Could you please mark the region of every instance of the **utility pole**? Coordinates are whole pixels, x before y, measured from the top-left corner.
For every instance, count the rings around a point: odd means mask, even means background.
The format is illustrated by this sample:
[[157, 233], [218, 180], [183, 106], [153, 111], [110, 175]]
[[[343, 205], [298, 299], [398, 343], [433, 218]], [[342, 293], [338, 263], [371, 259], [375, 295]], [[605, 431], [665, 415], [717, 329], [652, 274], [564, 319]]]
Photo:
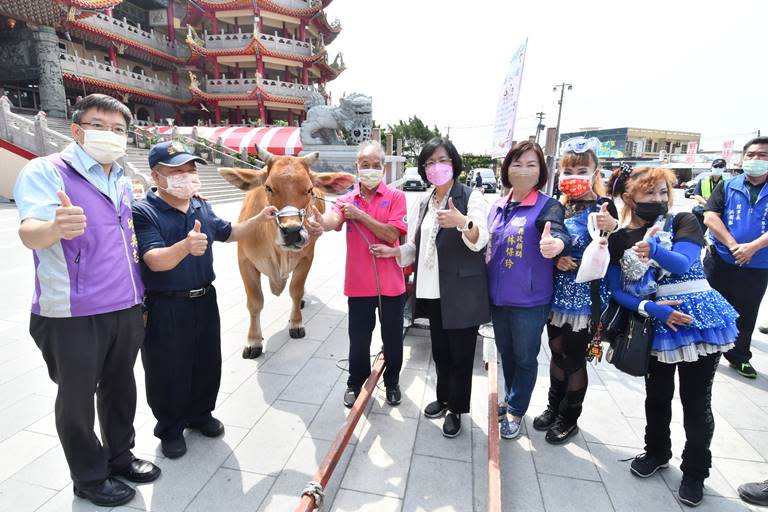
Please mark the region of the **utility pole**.
[[536, 113], [536, 115], [537, 119], [538, 117], [539, 122], [536, 129], [535, 140], [536, 143], [539, 144], [539, 136], [542, 130], [544, 129], [545, 125], [543, 124], [543, 120], [545, 116], [545, 112], [540, 112]]
[[449, 124], [447, 127], [447, 132], [446, 139], [450, 140], [450, 128], [451, 128]]
[[553, 93], [560, 89], [560, 98], [558, 102], [559, 107], [558, 110], [558, 116], [555, 134], [555, 144], [556, 142], [555, 152], [550, 171], [547, 186], [547, 193], [550, 194], [554, 191], [554, 169], [559, 155], [560, 145], [559, 139], [560, 133], [560, 127], [564, 95], [565, 89], [572, 90], [572, 84], [563, 82], [554, 86], [553, 87]]

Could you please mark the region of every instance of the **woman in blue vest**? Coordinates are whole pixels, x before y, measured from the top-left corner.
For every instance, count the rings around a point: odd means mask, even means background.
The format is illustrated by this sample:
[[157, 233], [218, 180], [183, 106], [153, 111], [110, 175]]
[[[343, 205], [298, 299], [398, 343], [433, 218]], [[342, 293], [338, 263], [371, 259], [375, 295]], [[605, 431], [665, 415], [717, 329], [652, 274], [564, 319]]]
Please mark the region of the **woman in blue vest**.
[[[565, 206], [565, 225], [572, 239], [571, 255], [558, 257], [554, 277], [554, 296], [551, 315], [547, 327], [551, 352], [550, 367], [550, 384], [547, 409], [533, 420], [535, 430], [546, 431], [545, 441], [554, 444], [561, 444], [578, 431], [577, 422], [582, 410], [582, 404], [587, 390], [588, 380], [586, 364], [586, 355], [596, 321], [593, 317], [592, 296], [605, 291], [601, 280], [585, 283], [575, 283], [580, 260], [586, 248], [592, 240], [587, 227], [588, 218], [591, 213], [597, 213], [597, 226], [600, 231], [610, 233], [618, 228], [617, 211], [611, 199], [607, 198], [598, 166], [597, 152], [600, 143], [599, 139], [578, 137], [564, 142], [561, 152], [559, 187], [563, 194], [560, 201]], [[601, 302], [595, 312], [599, 313], [602, 308]]]
[[[618, 177], [624, 182], [625, 226], [609, 238], [611, 262], [606, 279], [612, 296], [620, 305], [653, 319], [654, 335], [648, 372], [645, 378], [646, 392], [645, 408], [646, 414], [645, 453], [634, 458], [630, 472], [645, 479], [666, 466], [672, 454], [670, 437], [671, 403], [674, 394], [676, 369], [678, 371], [686, 437], [681, 466], [683, 476], [678, 496], [683, 503], [694, 506], [702, 501], [704, 479], [708, 478], [711, 465], [710, 444], [714, 430], [714, 419], [711, 410], [711, 390], [720, 355], [730, 349], [737, 334], [735, 309], [716, 291], [711, 289], [706, 279], [700, 258], [704, 240], [700, 226], [692, 213], [685, 212], [672, 216], [667, 213], [672, 204], [672, 193], [675, 177], [671, 171], [652, 167], [639, 167]], [[655, 299], [645, 299], [655, 289]]]
[[528, 408], [537, 375], [537, 361], [542, 333], [552, 303], [554, 258], [561, 254], [567, 255], [570, 249], [571, 239], [564, 224], [564, 210], [561, 204], [549, 196], [538, 191], [547, 184], [548, 172], [542, 149], [534, 142], [526, 141], [516, 144], [506, 155], [501, 168], [502, 184], [512, 190], [491, 207], [488, 219], [490, 238], [486, 254], [491, 311], [496, 343], [501, 358], [505, 384], [504, 414], [501, 419], [501, 436], [506, 439], [516, 438], [520, 433], [522, 419]]

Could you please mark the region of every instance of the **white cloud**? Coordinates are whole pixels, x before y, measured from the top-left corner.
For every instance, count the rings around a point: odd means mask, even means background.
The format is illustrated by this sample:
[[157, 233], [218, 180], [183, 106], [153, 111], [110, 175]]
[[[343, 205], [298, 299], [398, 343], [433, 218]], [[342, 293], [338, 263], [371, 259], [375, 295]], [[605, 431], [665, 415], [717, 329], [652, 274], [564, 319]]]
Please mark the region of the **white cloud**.
[[510, 0], [334, 0], [328, 8], [329, 15], [339, 17], [344, 29], [328, 50], [343, 52], [348, 69], [328, 86], [336, 99], [346, 92], [360, 92], [374, 96], [374, 118], [385, 125], [415, 114], [430, 125], [436, 124], [444, 134], [450, 125], [452, 138], [461, 152], [489, 151], [498, 92], [513, 52], [527, 36], [529, 40], [515, 135], [519, 140], [535, 133], [535, 113], [543, 108], [547, 127], [556, 124], [558, 94], [551, 91], [554, 84], [565, 81], [573, 84], [573, 91], [566, 91], [561, 132], [588, 126], [614, 127], [626, 126], [702, 132], [703, 148], [718, 149], [725, 139], [735, 139], [737, 146], [759, 129], [768, 134], [768, 67], [765, 55], [768, 38], [768, 3], [764, 0], [732, 0], [728, 2], [649, 0], [642, 1], [604, 0], [518, 2]]

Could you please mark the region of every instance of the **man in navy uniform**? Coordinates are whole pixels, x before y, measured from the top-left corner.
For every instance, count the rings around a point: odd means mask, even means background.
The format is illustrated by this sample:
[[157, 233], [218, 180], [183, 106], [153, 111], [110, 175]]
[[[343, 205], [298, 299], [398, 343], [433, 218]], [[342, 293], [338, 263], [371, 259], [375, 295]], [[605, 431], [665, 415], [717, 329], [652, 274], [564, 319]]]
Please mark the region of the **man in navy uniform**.
[[221, 375], [220, 321], [214, 286], [213, 256], [209, 241], [235, 241], [247, 235], [254, 224], [272, 219], [276, 209], [269, 205], [256, 216], [235, 225], [217, 217], [208, 204], [197, 196], [201, 186], [195, 164], [206, 162], [175, 142], [164, 142], [153, 147], [148, 157], [156, 189], [149, 190], [145, 199], [134, 204], [133, 213], [141, 260], [141, 273], [145, 284], [146, 334], [142, 352], [148, 402], [157, 421], [154, 431], [155, 436], [161, 439], [162, 452], [166, 457], [176, 458], [186, 454], [186, 445], [183, 435], [184, 428], [194, 428], [207, 437], [217, 437], [224, 433], [224, 425], [211, 414], [215, 406]]

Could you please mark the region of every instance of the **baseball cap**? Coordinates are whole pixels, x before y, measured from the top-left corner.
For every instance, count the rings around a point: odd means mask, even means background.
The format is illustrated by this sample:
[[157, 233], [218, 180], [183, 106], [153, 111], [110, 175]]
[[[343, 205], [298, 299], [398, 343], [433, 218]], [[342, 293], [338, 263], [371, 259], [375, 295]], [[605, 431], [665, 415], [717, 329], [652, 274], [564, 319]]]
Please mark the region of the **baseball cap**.
[[723, 168], [727, 166], [727, 162], [723, 159], [722, 158], [718, 158], [718, 159], [713, 160], [711, 164], [711, 167], [721, 167]]
[[169, 167], [177, 167], [186, 163], [193, 161], [203, 164], [208, 164], [205, 160], [194, 154], [188, 152], [182, 144], [174, 141], [168, 141], [157, 144], [150, 149], [149, 156], [149, 165], [151, 169], [158, 164], [162, 164]]

